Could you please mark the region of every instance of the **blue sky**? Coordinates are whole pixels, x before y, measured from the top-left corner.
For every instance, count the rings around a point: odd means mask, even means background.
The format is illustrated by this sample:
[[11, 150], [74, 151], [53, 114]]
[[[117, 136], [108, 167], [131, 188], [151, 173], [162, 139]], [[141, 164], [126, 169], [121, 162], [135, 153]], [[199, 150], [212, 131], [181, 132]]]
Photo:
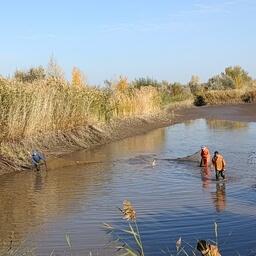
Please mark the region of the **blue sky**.
[[47, 0], [39, 1], [17, 0], [1, 1], [0, 26], [1, 30], [0, 51], [0, 74], [7, 75], [12, 74], [17, 68], [25, 69], [38, 65], [46, 66], [52, 54], [65, 71], [67, 78], [69, 78], [73, 66], [77, 66], [84, 72], [90, 83], [101, 84], [107, 79], [114, 79], [121, 75], [126, 76], [130, 79], [147, 76], [161, 80], [187, 82], [193, 73], [198, 75], [202, 81], [224, 70], [225, 66], [240, 65], [248, 71], [252, 77], [256, 78], [256, 0], [158, 0], [129, 0], [84, 1], [80, 0], [60, 1]]

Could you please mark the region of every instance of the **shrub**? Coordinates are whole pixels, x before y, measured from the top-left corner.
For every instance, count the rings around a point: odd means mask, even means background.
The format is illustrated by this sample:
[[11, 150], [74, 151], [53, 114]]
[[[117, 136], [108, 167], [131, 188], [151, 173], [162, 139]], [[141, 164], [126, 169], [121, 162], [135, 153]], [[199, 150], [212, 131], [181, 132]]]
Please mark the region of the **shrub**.
[[217, 75], [209, 79], [206, 85], [209, 90], [224, 90], [231, 89], [235, 87], [233, 80], [228, 76], [223, 73], [219, 75]]
[[14, 75], [14, 77], [17, 81], [25, 83], [32, 83], [34, 81], [38, 80], [42, 80], [46, 77], [46, 73], [43, 67], [42, 66], [38, 66], [40, 67], [31, 68], [27, 71], [25, 71], [17, 70]]
[[136, 79], [132, 82], [132, 86], [135, 88], [140, 89], [142, 87], [149, 86], [153, 87], [157, 87], [161, 86], [161, 82], [160, 84], [158, 81], [148, 77], [146, 78], [142, 78]]
[[248, 83], [252, 81], [252, 79], [248, 74], [248, 72], [247, 72], [239, 66], [235, 66], [233, 67], [229, 67], [225, 68], [225, 75], [232, 79], [233, 83], [234, 83], [234, 87], [235, 89], [239, 89], [243, 87], [248, 84]]
[[254, 91], [249, 91], [245, 93], [241, 96], [242, 101], [246, 103], [251, 103], [256, 101], [256, 90]]
[[202, 89], [202, 83], [201, 85], [200, 80], [198, 76], [193, 75], [189, 83], [188, 84], [189, 87], [192, 94], [195, 95], [199, 93], [201, 90], [202, 92], [203, 87]]
[[194, 105], [197, 106], [203, 106], [207, 104], [205, 99], [203, 95], [196, 95], [194, 101]]

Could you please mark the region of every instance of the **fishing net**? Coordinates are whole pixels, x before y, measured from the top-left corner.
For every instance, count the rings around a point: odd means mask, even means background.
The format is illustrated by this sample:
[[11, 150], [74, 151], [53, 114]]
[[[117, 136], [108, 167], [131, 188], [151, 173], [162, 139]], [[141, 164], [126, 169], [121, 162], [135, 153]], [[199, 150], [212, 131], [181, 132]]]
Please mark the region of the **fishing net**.
[[174, 159], [172, 159], [176, 161], [187, 162], [196, 162], [200, 163], [201, 159], [201, 156], [200, 151], [197, 151], [197, 152], [191, 155], [189, 155], [187, 156]]
[[249, 155], [247, 160], [248, 164], [256, 164], [256, 152], [251, 152]]

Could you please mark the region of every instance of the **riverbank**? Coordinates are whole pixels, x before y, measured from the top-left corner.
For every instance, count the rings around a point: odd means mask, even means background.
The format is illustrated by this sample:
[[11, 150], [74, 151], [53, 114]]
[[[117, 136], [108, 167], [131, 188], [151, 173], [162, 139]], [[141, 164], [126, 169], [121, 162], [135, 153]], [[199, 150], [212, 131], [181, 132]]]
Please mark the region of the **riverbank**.
[[1, 143], [2, 151], [5, 150], [7, 155], [13, 155], [13, 161], [1, 155], [0, 168], [0, 174], [10, 173], [16, 171], [22, 171], [31, 169], [31, 164], [29, 159], [31, 148], [36, 148], [42, 151], [46, 155], [48, 166], [48, 170], [63, 167], [67, 165], [71, 165], [86, 164], [82, 162], [63, 162], [58, 160], [61, 156], [70, 153], [83, 149], [89, 150], [96, 147], [129, 137], [145, 133], [155, 129], [190, 120], [198, 119], [202, 118], [207, 119], [214, 119], [247, 122], [252, 122], [256, 121], [256, 103], [244, 104], [218, 105], [198, 107], [191, 106], [193, 102], [189, 101], [182, 104], [173, 106], [166, 111], [153, 115], [146, 115], [139, 117], [116, 119], [108, 123], [98, 123], [98, 125], [89, 125], [77, 127], [76, 129], [71, 129], [64, 132], [50, 133], [39, 136], [32, 139], [25, 139], [19, 142]]
[[200, 119], [201, 118], [208, 119], [227, 120], [231, 121], [248, 122], [256, 122], [256, 103], [251, 103], [247, 104], [243, 103], [244, 104], [239, 104], [217, 105], [213, 105], [198, 107], [184, 108], [176, 111], [175, 114], [175, 122], [182, 122], [188, 120]]
[[[108, 143], [148, 132], [157, 128], [164, 127], [171, 125], [174, 119], [174, 112], [164, 112], [154, 115], [147, 115], [139, 117], [119, 119], [116, 119], [108, 123], [99, 123], [96, 125], [91, 125], [81, 126], [74, 129], [67, 130], [64, 132], [50, 133], [37, 136], [32, 139], [25, 139], [18, 142], [12, 142], [2, 143], [1, 148], [5, 151], [7, 156], [13, 155], [13, 159], [11, 160], [2, 156], [0, 163], [0, 175], [17, 171], [22, 171], [31, 169], [31, 165], [29, 157], [32, 148], [38, 149], [44, 153], [46, 157], [48, 166], [48, 170], [63, 167], [67, 164], [55, 160], [63, 155], [83, 149], [91, 149]], [[84, 164], [83, 163], [73, 162], [69, 162], [68, 165]]]

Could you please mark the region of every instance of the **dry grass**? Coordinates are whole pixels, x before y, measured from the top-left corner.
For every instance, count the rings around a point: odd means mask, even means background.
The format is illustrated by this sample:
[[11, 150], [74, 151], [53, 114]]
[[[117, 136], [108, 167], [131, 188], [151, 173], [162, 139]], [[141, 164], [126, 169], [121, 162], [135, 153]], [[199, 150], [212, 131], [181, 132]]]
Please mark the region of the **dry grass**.
[[[45, 148], [52, 149], [57, 145], [59, 140], [65, 140], [66, 146], [79, 145], [84, 148], [84, 140], [90, 140], [86, 134], [81, 134], [89, 132], [85, 129], [79, 127], [97, 126], [109, 123], [116, 119], [131, 118], [152, 115], [159, 113], [163, 106], [161, 93], [156, 87], [143, 87], [138, 89], [122, 85], [115, 88], [104, 88], [73, 86], [63, 79], [49, 78], [41, 80], [37, 80], [32, 83], [24, 83], [14, 80], [0, 79], [0, 120], [1, 128], [0, 141], [1, 145], [0, 152], [0, 158], [7, 160], [17, 164], [15, 168], [29, 161], [29, 155], [28, 151], [35, 147], [41, 149]], [[96, 134], [92, 139], [91, 144], [98, 143]], [[42, 138], [48, 137], [52, 140], [42, 142]], [[2, 166], [9, 166], [6, 163]], [[122, 83], [126, 83], [125, 79]], [[70, 141], [70, 145], [66, 144]]]
[[0, 82], [0, 113], [1, 133], [0, 141], [12, 141], [49, 132], [65, 131], [79, 126], [91, 123], [104, 122], [108, 121], [114, 118], [119, 118], [151, 114], [155, 113], [160, 110], [161, 104], [158, 90], [152, 87], [148, 88], [134, 89], [122, 91], [114, 90], [108, 90], [86, 87], [80, 88], [69, 86], [65, 81], [55, 80], [44, 80], [25, 85], [15, 81], [10, 81]]
[[[60, 78], [48, 78], [36, 80], [31, 83], [20, 82], [14, 79], [6, 79], [0, 78], [0, 122], [1, 128], [0, 141], [1, 145], [0, 152], [0, 168], [14, 166], [16, 170], [21, 166], [28, 163], [31, 149], [37, 147], [39, 150], [56, 151], [60, 149], [55, 147], [61, 141], [65, 141], [65, 147], [72, 147], [74, 146], [82, 148], [95, 144], [100, 144], [98, 135], [91, 130], [88, 134], [88, 126], [94, 126], [98, 127], [105, 124], [109, 124], [116, 120], [120, 120], [128, 118], [145, 117], [158, 114], [166, 108], [172, 111], [178, 108], [191, 106], [193, 99], [192, 94], [183, 88], [178, 94], [173, 95], [168, 88], [152, 86], [143, 86], [138, 88], [130, 86], [126, 78], [121, 78], [112, 87], [106, 88], [99, 88], [87, 86], [73, 86], [67, 81]], [[208, 104], [236, 103], [241, 102], [250, 102], [256, 100], [255, 89], [251, 88], [250, 90], [240, 90], [208, 91], [204, 92], [203, 96]]]
[[[205, 104], [211, 104], [209, 105], [220, 104], [229, 104], [244, 103], [248, 103], [255, 102], [256, 100], [256, 90], [255, 86], [250, 88], [239, 89], [221, 90], [212, 90], [206, 91], [201, 93], [195, 97], [195, 104], [199, 106], [200, 105], [204, 105], [201, 100], [203, 100]], [[199, 96], [200, 98], [200, 103], [199, 100]]]

